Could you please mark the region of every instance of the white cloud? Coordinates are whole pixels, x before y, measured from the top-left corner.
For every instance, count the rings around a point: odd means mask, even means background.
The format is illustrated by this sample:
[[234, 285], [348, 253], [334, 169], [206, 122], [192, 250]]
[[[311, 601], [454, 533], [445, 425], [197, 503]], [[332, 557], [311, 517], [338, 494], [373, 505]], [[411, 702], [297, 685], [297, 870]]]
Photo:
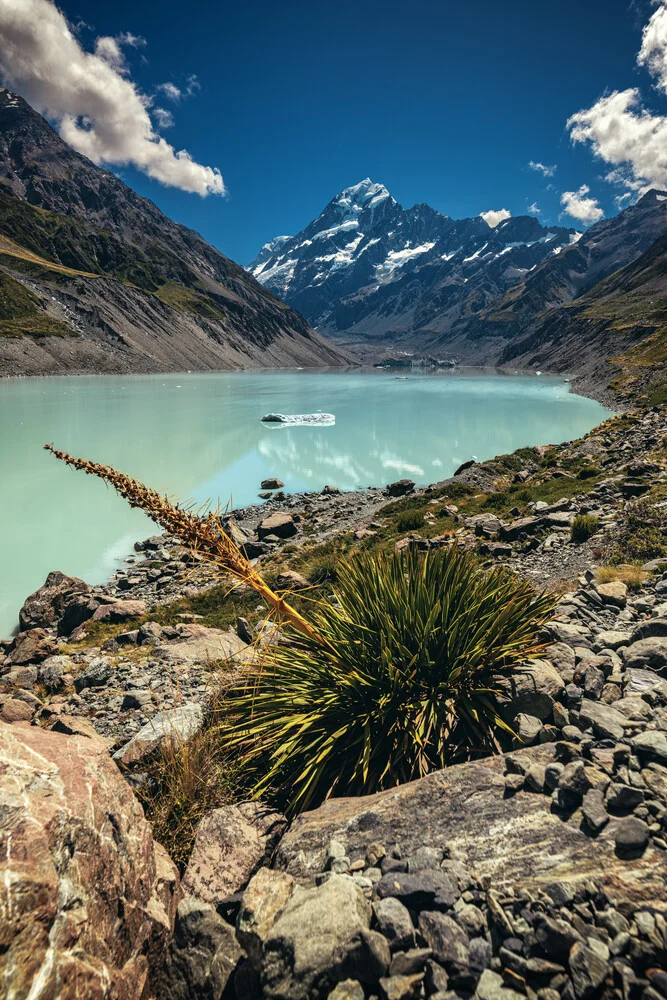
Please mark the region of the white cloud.
[[62, 138], [97, 164], [122, 165], [130, 164], [164, 184], [202, 195], [225, 193], [220, 170], [196, 163], [186, 150], [177, 151], [156, 132], [150, 116], [151, 99], [140, 92], [129, 76], [122, 50], [123, 45], [139, 45], [144, 41], [130, 34], [97, 39], [94, 52], [87, 52], [81, 45], [64, 16], [50, 0], [0, 0], [0, 73], [6, 85], [20, 92], [28, 101], [58, 124]]
[[542, 211], [534, 201], [527, 209], [528, 213], [532, 215], [538, 215], [542, 213]]
[[181, 89], [171, 82], [164, 82], [166, 83], [159, 84], [156, 89], [163, 94], [166, 98], [175, 102], [179, 101], [182, 95]]
[[480, 213], [481, 218], [493, 229], [503, 221], [511, 217], [511, 212], [505, 208], [498, 210], [490, 210]]
[[151, 113], [159, 128], [164, 129], [172, 127], [174, 124], [174, 119], [172, 113], [168, 110], [161, 107], [156, 107], [151, 110]]
[[651, 74], [656, 78], [656, 86], [667, 94], [667, 6], [662, 2], [655, 11], [643, 30], [641, 47], [637, 59], [638, 64], [646, 67]]
[[604, 216], [604, 211], [599, 205], [597, 199], [586, 196], [590, 193], [590, 189], [587, 185], [583, 185], [575, 192], [571, 191], [565, 192], [561, 195], [561, 202], [566, 213], [575, 219], [587, 225], [600, 221]]
[[[640, 92], [636, 87], [605, 94], [591, 107], [571, 116], [567, 123], [572, 142], [589, 145], [594, 155], [612, 167], [605, 180], [623, 186], [629, 191], [640, 195], [652, 187], [667, 188], [667, 117], [650, 111], [643, 107]], [[645, 67], [656, 80], [656, 86], [667, 93], [667, 3], [661, 1], [643, 30], [641, 49], [637, 57], [638, 64]]]
[[542, 173], [543, 176], [547, 177], [551, 177], [555, 174], [557, 167], [556, 165], [546, 165], [538, 161], [534, 161], [530, 160], [528, 166], [534, 171]]

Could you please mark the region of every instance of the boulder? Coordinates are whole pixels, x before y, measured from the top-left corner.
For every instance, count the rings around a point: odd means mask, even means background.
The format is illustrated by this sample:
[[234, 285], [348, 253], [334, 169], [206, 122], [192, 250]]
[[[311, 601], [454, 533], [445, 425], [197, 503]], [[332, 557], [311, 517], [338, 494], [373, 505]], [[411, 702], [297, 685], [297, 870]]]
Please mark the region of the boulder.
[[127, 1000], [139, 1000], [151, 990], [150, 978], [160, 964], [173, 927], [179, 875], [166, 853], [154, 840], [144, 812], [108, 754], [107, 744], [99, 737], [66, 736], [37, 727], [0, 725], [0, 809], [4, 818], [0, 833], [0, 877], [6, 890], [0, 895], [0, 924], [2, 931], [0, 974], [7, 997], [56, 997], [60, 1000], [92, 1000], [104, 996]]
[[237, 920], [237, 936], [257, 971], [261, 968], [263, 944], [275, 922], [282, 913], [291, 897], [295, 883], [293, 878], [288, 874], [262, 867], [249, 883], [243, 895], [242, 903]]
[[667, 618], [662, 616], [653, 618], [641, 623], [632, 633], [630, 641], [634, 643], [640, 640], [655, 637], [667, 637]]
[[252, 649], [241, 639], [236, 631], [232, 629], [224, 630], [196, 624], [179, 625], [180, 638], [173, 641], [163, 641], [161, 645], [155, 646], [154, 655], [158, 658], [185, 665], [200, 664], [212, 665], [218, 661], [233, 661], [240, 664], [252, 654]]
[[[498, 888], [520, 886], [531, 892], [555, 880], [577, 885], [594, 878], [617, 899], [654, 906], [667, 913], [664, 882], [667, 877], [667, 855], [649, 847], [642, 859], [629, 863], [616, 855], [614, 840], [615, 818], [608, 823], [594, 841], [582, 827], [581, 813], [556, 814], [550, 796], [520, 792], [505, 796], [506, 754], [457, 765], [374, 795], [331, 799], [316, 809], [297, 816], [278, 847], [274, 866], [292, 875], [299, 882], [308, 885], [325, 866], [329, 841], [344, 838], [346, 851], [352, 862], [365, 858], [369, 843], [400, 844], [404, 859], [423, 847], [447, 848], [450, 857], [459, 860], [480, 878], [489, 878]], [[520, 750], [525, 769], [534, 764], [547, 767], [556, 761], [557, 744], [547, 744]]]
[[545, 517], [524, 517], [516, 520], [506, 525], [502, 525], [499, 532], [500, 540], [510, 542], [517, 540], [523, 534], [531, 535], [535, 533], [543, 527], [545, 523]]
[[247, 802], [236, 805], [223, 806], [206, 814], [198, 826], [194, 847], [183, 880], [183, 888], [185, 892], [214, 905], [245, 887], [250, 879], [261, 866], [269, 863], [275, 847], [287, 825], [286, 817], [259, 802]]
[[216, 911], [214, 907], [192, 897], [185, 897], [178, 906], [174, 935], [167, 953], [158, 988], [159, 1000], [220, 1000], [230, 978], [243, 954], [233, 929]]
[[120, 623], [130, 618], [141, 616], [147, 613], [147, 604], [144, 600], [136, 599], [129, 599], [127, 600], [120, 600], [112, 604], [104, 604], [97, 608], [92, 616], [92, 620], [97, 621], [105, 621], [111, 623]]
[[36, 627], [20, 633], [15, 638], [9, 657], [12, 663], [16, 665], [25, 665], [33, 663], [39, 663], [58, 652], [58, 646], [49, 634], [42, 627]]
[[257, 533], [260, 540], [272, 535], [282, 539], [292, 537], [297, 534], [297, 528], [292, 516], [285, 512], [277, 512], [269, 515], [261, 520], [257, 528]]
[[415, 482], [408, 479], [402, 479], [387, 485], [386, 490], [386, 494], [391, 497], [401, 497], [413, 491], [415, 487]]
[[91, 589], [89, 585], [79, 578], [69, 576], [59, 571], [49, 573], [43, 586], [29, 596], [24, 603], [19, 613], [20, 630], [25, 631], [37, 627], [46, 628], [58, 623], [65, 613], [68, 605], [80, 597], [90, 595]]
[[653, 669], [660, 669], [667, 666], [667, 637], [649, 637], [632, 643], [625, 649], [625, 661], [626, 667], [643, 667], [647, 666]]
[[627, 585], [621, 581], [614, 581], [597, 585], [596, 589], [605, 604], [613, 605], [622, 609], [626, 606], [628, 591]]
[[346, 876], [332, 875], [321, 886], [310, 888], [296, 886], [284, 909], [267, 935], [261, 953], [260, 974], [264, 997], [268, 1000], [316, 1000], [327, 997], [332, 985], [329, 973], [337, 950], [348, 942], [357, 932], [370, 929], [371, 907], [360, 888]]
[[271, 491], [283, 488], [285, 484], [279, 479], [274, 477], [275, 478], [269, 478], [262, 480], [260, 486], [262, 490], [267, 490]]
[[276, 588], [280, 590], [296, 590], [308, 588], [310, 586], [308, 581], [302, 575], [295, 571], [289, 570], [284, 570], [276, 577]]
[[506, 716], [511, 719], [522, 713], [536, 718], [542, 721], [548, 720], [551, 716], [555, 699], [563, 692], [565, 686], [561, 676], [548, 660], [532, 659], [515, 669], [511, 676], [503, 676], [497, 679], [496, 686], [508, 701], [504, 709]]
[[618, 740], [622, 739], [629, 723], [625, 715], [619, 712], [614, 708], [603, 703], [584, 698], [579, 708], [579, 717], [582, 728], [591, 727], [596, 737], [601, 738], [610, 738]]
[[203, 709], [198, 703], [190, 702], [177, 708], [158, 713], [149, 720], [130, 741], [113, 754], [114, 759], [126, 765], [135, 763], [150, 754], [162, 743], [171, 743], [186, 742], [203, 726]]
[[30, 721], [34, 713], [34, 709], [24, 701], [18, 698], [10, 698], [2, 701], [0, 712], [0, 719], [5, 723], [23, 722]]

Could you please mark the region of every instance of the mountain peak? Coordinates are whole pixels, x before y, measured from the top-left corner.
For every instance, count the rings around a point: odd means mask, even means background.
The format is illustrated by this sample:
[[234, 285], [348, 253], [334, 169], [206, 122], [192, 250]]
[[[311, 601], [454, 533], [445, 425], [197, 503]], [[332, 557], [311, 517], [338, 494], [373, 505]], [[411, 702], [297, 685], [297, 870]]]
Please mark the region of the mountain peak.
[[346, 188], [333, 200], [343, 208], [352, 208], [365, 209], [387, 199], [394, 200], [384, 185], [375, 183], [368, 177], [354, 185]]

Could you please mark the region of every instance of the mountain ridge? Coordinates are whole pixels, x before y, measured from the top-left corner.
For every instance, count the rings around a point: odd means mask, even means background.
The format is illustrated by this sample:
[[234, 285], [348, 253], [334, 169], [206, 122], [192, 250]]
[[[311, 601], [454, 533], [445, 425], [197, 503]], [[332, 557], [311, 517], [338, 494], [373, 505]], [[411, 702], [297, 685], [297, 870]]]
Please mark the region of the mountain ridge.
[[98, 277], [54, 275], [52, 270], [12, 255], [0, 254], [0, 269], [36, 297], [34, 308], [62, 326], [58, 337], [31, 335], [30, 322], [25, 324], [26, 337], [18, 337], [16, 317], [9, 333], [0, 301], [0, 371], [4, 374], [35, 374], [80, 371], [146, 371], [343, 364], [349, 361], [345, 353], [319, 336], [301, 315], [290, 309], [194, 231], [169, 219], [149, 200], [141, 197], [114, 175], [98, 167], [67, 145], [43, 118], [21, 98], [5, 90], [0, 91], [0, 235], [43, 259]]

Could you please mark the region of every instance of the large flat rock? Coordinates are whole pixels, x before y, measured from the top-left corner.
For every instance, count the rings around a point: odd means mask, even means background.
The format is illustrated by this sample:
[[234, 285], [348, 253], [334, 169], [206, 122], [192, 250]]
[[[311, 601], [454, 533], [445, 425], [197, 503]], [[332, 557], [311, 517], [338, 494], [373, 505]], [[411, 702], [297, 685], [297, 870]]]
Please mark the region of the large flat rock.
[[[599, 880], [614, 898], [667, 911], [667, 854], [649, 846], [641, 858], [626, 861], [615, 854], [614, 833], [618, 820], [613, 819], [595, 840], [582, 831], [580, 811], [567, 820], [551, 810], [551, 798], [546, 795], [523, 791], [506, 798], [504, 778], [504, 757], [498, 756], [449, 768], [403, 786], [366, 797], [331, 799], [319, 808], [298, 817], [280, 844], [274, 866], [290, 873], [300, 882], [307, 883], [324, 868], [328, 842], [333, 838], [343, 843], [351, 860], [364, 857], [369, 843], [400, 844], [404, 858], [423, 846], [440, 847], [467, 865], [473, 873], [499, 888], [517, 885], [537, 888], [554, 881]], [[519, 752], [535, 763], [547, 764], [555, 758], [554, 746], [547, 745]]]

